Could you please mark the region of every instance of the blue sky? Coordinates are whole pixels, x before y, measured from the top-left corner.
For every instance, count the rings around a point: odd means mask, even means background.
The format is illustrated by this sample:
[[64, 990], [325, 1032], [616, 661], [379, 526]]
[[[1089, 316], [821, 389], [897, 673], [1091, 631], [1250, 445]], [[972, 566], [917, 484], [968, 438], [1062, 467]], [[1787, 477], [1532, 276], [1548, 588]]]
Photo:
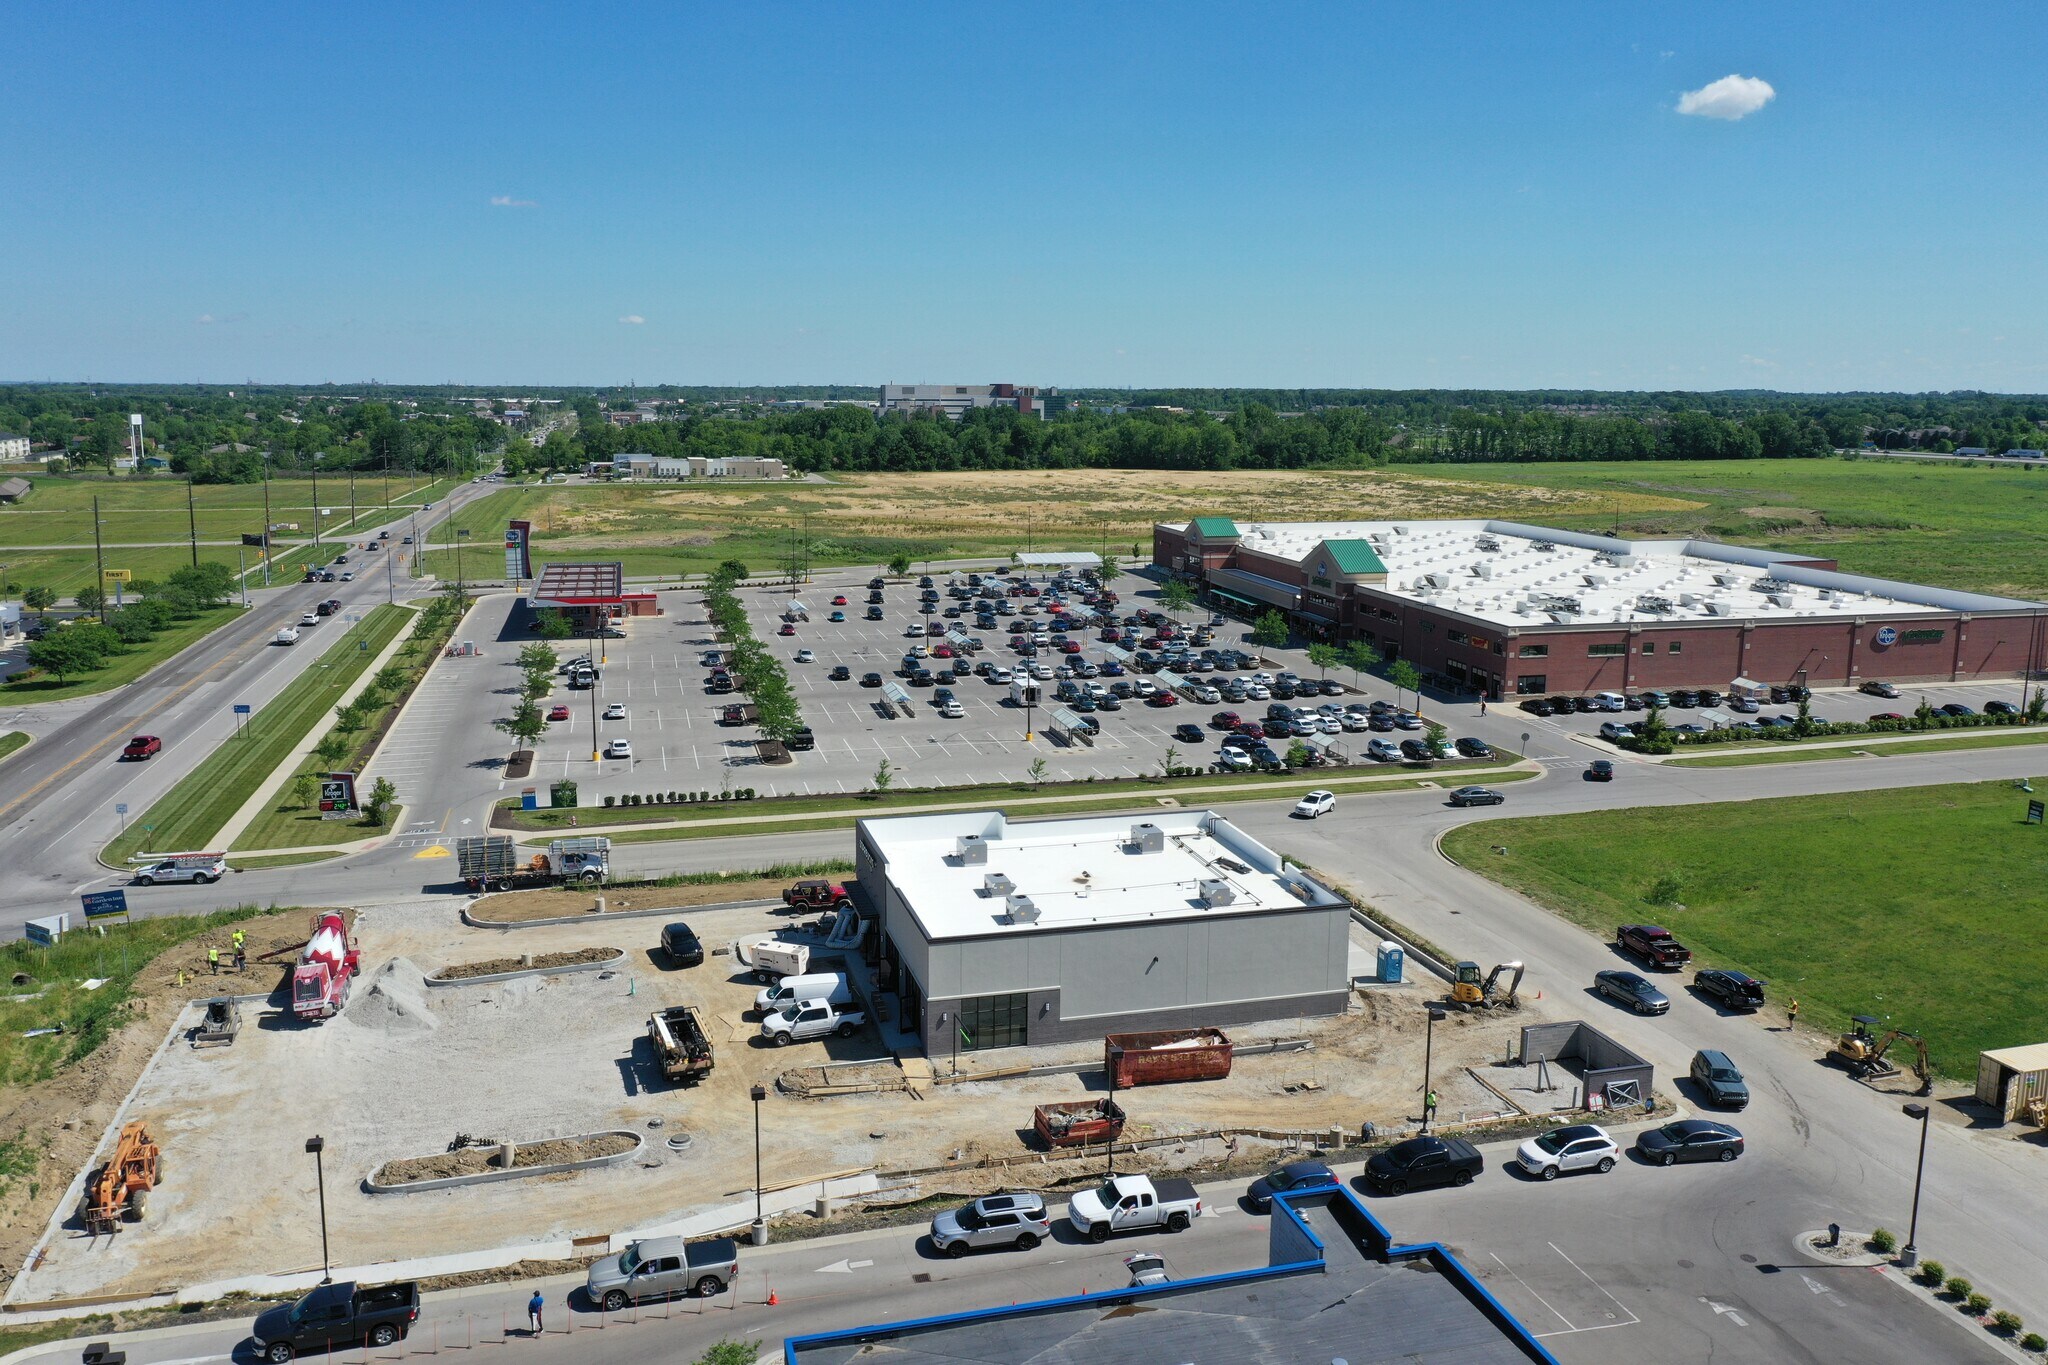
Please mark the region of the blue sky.
[[[536, 383], [1015, 382], [1048, 384], [2048, 390], [2048, 117], [2035, 64], [2048, 24], [2041, 5], [1778, 4], [1761, 5], [913, 6], [646, 5], [17, 6], [9, 21], [11, 96], [0, 120], [0, 378]], [[1731, 74], [1768, 82], [1776, 97], [1740, 120], [1679, 114], [1681, 96]]]

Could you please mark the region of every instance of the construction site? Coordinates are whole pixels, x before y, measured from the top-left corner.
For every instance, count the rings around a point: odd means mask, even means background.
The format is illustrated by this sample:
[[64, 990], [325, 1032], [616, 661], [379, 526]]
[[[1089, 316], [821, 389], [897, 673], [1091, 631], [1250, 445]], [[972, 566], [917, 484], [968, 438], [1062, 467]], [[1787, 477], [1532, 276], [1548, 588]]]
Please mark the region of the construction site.
[[[1066, 1141], [1070, 1116], [1037, 1117], [1039, 1105], [1119, 1110], [1117, 1169], [1180, 1170], [1358, 1138], [1365, 1125], [1396, 1136], [1421, 1121], [1426, 1053], [1440, 1124], [1556, 1108], [1568, 1094], [1535, 1094], [1511, 1058], [1522, 1026], [1560, 1017], [1572, 1007], [1523, 982], [1513, 1009], [1491, 1008], [1511, 986], [1432, 1025], [1427, 1003], [1445, 1000], [1446, 984], [1424, 972], [1400, 984], [1360, 983], [1342, 1015], [1235, 1025], [1213, 1078], [1112, 1089], [1102, 1040], [928, 1056], [896, 1018], [871, 1018], [845, 1035], [770, 1047], [753, 1006], [762, 982], [737, 957], [774, 934], [802, 945], [808, 928], [784, 905], [694, 906], [657, 914], [593, 913], [582, 892], [532, 892], [475, 901], [468, 915], [501, 914], [505, 923], [474, 924], [448, 899], [364, 909], [349, 922], [311, 916], [298, 957], [250, 964], [232, 1004], [188, 1003], [81, 1170], [8, 1298], [11, 1304], [168, 1294], [202, 1298], [320, 1269], [322, 1197], [333, 1266], [439, 1274], [574, 1254], [650, 1228], [742, 1227], [753, 1217], [755, 1086], [759, 1086], [761, 1184], [784, 1219], [815, 1220], [829, 1192], [836, 1212], [1017, 1187], [1062, 1192], [1100, 1170], [1104, 1152], [1084, 1124]], [[139, 1210], [86, 1211], [125, 1131], [149, 1143]], [[690, 1019], [708, 1047], [686, 1077], [662, 1053], [676, 1042], [654, 1016]], [[659, 946], [669, 919], [686, 919], [704, 946], [702, 965], [680, 966]], [[860, 958], [833, 958], [816, 938], [810, 968], [845, 967], [863, 994], [873, 982]], [[335, 985], [310, 958], [321, 944], [350, 966]], [[1358, 927], [1353, 958], [1369, 962], [1378, 938]]]

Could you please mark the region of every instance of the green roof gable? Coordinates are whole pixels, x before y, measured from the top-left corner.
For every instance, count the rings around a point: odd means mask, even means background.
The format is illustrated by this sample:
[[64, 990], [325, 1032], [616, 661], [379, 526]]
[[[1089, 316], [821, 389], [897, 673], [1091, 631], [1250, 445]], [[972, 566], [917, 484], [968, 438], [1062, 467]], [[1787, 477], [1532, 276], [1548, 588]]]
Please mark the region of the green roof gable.
[[1348, 575], [1363, 574], [1387, 574], [1387, 568], [1370, 544], [1361, 540], [1330, 540], [1324, 542], [1322, 547], [1337, 571]]
[[1240, 537], [1240, 533], [1233, 520], [1227, 517], [1199, 517], [1194, 519], [1192, 525], [1195, 532], [1205, 539], [1236, 539]]

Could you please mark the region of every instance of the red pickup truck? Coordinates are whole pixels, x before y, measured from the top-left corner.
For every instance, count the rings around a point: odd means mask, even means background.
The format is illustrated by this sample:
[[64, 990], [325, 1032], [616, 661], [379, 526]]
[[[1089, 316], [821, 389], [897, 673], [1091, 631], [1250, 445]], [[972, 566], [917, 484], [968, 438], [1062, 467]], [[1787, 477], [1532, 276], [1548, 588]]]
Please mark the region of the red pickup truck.
[[122, 760], [142, 760], [150, 758], [161, 750], [162, 742], [159, 737], [152, 735], [137, 735], [129, 740], [122, 751]]
[[1622, 925], [1617, 931], [1616, 939], [1620, 946], [1657, 968], [1677, 969], [1689, 963], [1694, 955], [1667, 930], [1655, 924]]

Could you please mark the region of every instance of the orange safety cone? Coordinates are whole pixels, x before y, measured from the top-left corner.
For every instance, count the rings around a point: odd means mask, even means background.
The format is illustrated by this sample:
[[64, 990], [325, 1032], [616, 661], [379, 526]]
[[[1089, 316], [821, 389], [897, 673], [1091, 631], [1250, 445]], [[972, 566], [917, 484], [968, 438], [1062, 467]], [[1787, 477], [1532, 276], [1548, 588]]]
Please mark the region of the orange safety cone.
[[766, 1301], [767, 1306], [779, 1306], [779, 1296], [772, 1288]]

